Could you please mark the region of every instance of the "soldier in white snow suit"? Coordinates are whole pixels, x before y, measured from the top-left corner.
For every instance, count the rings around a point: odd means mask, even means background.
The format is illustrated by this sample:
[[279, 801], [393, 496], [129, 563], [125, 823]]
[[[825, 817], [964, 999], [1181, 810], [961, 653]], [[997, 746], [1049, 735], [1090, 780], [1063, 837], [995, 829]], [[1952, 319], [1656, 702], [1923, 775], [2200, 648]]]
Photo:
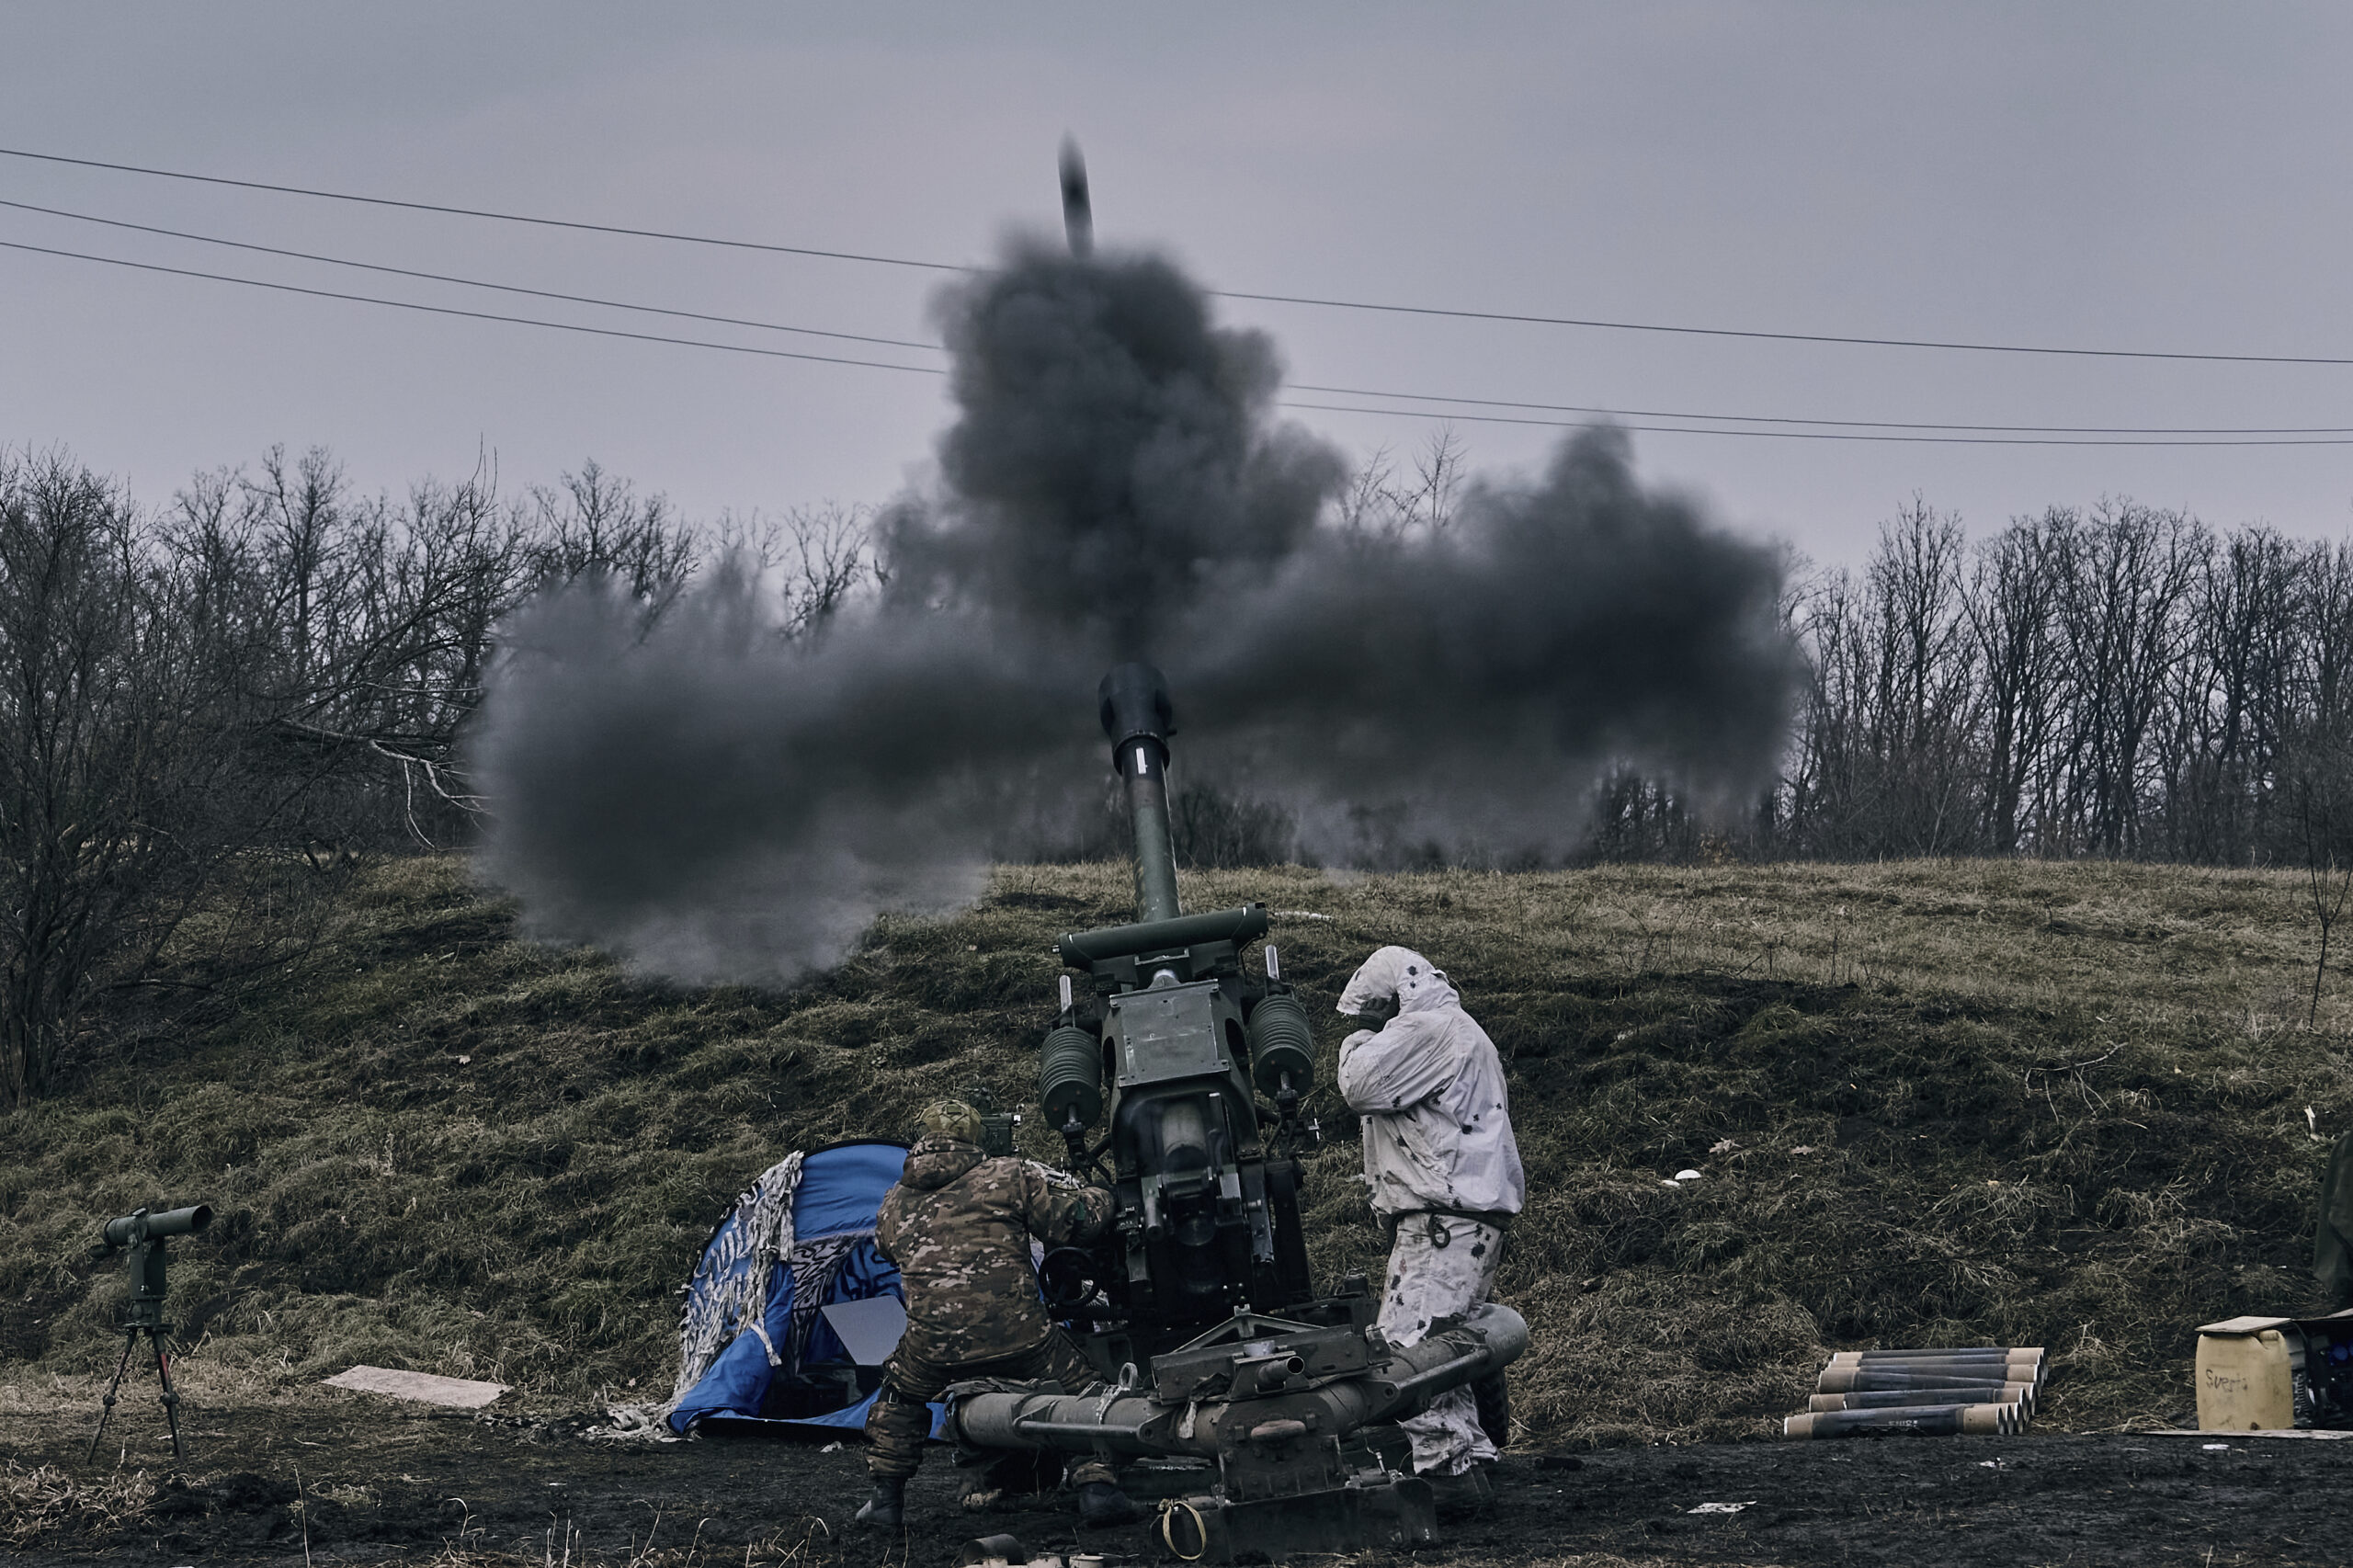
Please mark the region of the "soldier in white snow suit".
[[[1433, 1320], [1462, 1312], [1489, 1298], [1508, 1221], [1523, 1206], [1526, 1182], [1509, 1119], [1503, 1065], [1489, 1037], [1464, 1011], [1446, 975], [1412, 949], [1390, 945], [1375, 951], [1348, 981], [1336, 1007], [1374, 1026], [1350, 1033], [1341, 1047], [1337, 1085], [1346, 1104], [1361, 1117], [1365, 1170], [1372, 1207], [1394, 1230], [1378, 1326], [1393, 1345], [1413, 1345], [1425, 1337]], [[1471, 1388], [1457, 1388], [1438, 1396], [1426, 1413], [1401, 1423], [1411, 1438], [1415, 1468], [1457, 1505], [1485, 1495], [1474, 1466], [1497, 1455]]]

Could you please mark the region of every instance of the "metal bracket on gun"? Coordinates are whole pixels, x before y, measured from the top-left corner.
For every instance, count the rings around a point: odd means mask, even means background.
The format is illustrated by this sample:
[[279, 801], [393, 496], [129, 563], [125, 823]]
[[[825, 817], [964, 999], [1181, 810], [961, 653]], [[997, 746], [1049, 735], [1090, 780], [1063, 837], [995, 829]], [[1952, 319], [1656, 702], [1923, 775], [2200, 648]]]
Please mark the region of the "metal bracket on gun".
[[1108, 1385], [1097, 1403], [1096, 1416], [1098, 1422], [1104, 1420], [1111, 1404], [1127, 1394], [1135, 1392], [1140, 1381], [1137, 1365], [1132, 1361], [1124, 1363], [1117, 1379]]

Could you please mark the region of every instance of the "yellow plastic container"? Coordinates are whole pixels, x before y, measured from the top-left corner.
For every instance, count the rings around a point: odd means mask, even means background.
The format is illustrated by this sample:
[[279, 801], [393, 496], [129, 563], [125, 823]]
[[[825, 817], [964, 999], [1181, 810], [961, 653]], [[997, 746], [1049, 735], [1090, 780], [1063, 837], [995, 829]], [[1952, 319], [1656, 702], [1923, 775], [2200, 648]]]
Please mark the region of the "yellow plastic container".
[[2284, 1318], [2239, 1317], [2200, 1327], [2196, 1356], [2197, 1405], [2200, 1429], [2213, 1431], [2285, 1430], [2294, 1427], [2293, 1377], [2298, 1343], [2290, 1338], [2294, 1320]]

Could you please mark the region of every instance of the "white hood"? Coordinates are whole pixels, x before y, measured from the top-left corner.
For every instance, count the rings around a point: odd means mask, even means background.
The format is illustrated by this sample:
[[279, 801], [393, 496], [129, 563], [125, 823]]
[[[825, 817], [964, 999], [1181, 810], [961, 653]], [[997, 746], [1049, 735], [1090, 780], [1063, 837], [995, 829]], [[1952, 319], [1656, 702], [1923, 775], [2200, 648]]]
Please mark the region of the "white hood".
[[1376, 950], [1355, 972], [1341, 994], [1335, 1008], [1344, 1014], [1360, 1013], [1368, 1003], [1394, 996], [1403, 1014], [1432, 1007], [1459, 1006], [1459, 997], [1443, 972], [1413, 949], [1398, 946], [1385, 946]]
[[1447, 976], [1413, 949], [1390, 945], [1376, 950], [1352, 976], [1336, 1006], [1349, 1014], [1381, 997], [1395, 996], [1400, 1014], [1380, 1030], [1357, 1030], [1342, 1045], [1337, 1084], [1344, 1101], [1361, 1116], [1365, 1164], [1373, 1209], [1385, 1215], [1430, 1209], [1479, 1212], [1517, 1212], [1524, 1203], [1525, 1179], [1509, 1120], [1505, 1077], [1498, 1054], [1486, 1034], [1464, 1011]]

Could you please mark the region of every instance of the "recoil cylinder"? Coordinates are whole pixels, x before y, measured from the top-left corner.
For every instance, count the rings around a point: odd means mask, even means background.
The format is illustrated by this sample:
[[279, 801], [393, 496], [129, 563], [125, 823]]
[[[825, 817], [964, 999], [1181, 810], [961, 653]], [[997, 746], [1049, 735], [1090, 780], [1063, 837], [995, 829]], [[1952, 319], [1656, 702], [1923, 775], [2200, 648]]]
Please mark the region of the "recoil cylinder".
[[1103, 1102], [1102, 1077], [1102, 1043], [1097, 1035], [1070, 1024], [1061, 1024], [1049, 1032], [1040, 1052], [1040, 1104], [1049, 1126], [1057, 1132], [1076, 1124], [1080, 1130], [1091, 1126], [1101, 1113]]
[[1253, 1010], [1247, 1027], [1254, 1078], [1259, 1090], [1273, 1097], [1287, 1091], [1303, 1095], [1312, 1086], [1313, 1038], [1306, 1009], [1297, 996], [1287, 992], [1276, 992], [1261, 999]]

